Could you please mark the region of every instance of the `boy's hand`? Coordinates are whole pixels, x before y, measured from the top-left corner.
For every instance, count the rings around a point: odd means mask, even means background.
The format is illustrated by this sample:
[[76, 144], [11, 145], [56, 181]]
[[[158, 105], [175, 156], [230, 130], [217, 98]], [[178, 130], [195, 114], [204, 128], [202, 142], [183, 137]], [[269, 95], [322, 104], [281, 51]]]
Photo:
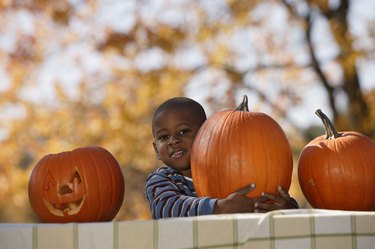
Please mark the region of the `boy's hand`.
[[225, 199], [219, 199], [216, 204], [214, 210], [214, 214], [233, 213], [245, 213], [252, 212], [256, 211], [254, 205], [256, 203], [262, 203], [270, 199], [266, 196], [262, 196], [258, 197], [250, 198], [246, 196], [247, 194], [255, 189], [255, 184], [251, 184], [231, 194]]
[[254, 204], [255, 210], [255, 212], [260, 211], [260, 212], [264, 211], [265, 212], [282, 209], [293, 209], [298, 208], [293, 204], [292, 200], [287, 191], [286, 191], [280, 186], [277, 187], [279, 194], [278, 196], [267, 192], [262, 193], [262, 196], [267, 198], [267, 199], [271, 201], [272, 202], [258, 202]]

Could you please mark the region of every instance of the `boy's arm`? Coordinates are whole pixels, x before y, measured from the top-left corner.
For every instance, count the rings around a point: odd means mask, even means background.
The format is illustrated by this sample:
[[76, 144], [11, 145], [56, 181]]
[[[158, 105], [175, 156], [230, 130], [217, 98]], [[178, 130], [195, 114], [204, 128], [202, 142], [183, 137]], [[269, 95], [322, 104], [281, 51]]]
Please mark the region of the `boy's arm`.
[[145, 193], [150, 206], [150, 209], [153, 219], [176, 217], [183, 217], [213, 214], [214, 207], [217, 201], [216, 199], [206, 198], [200, 198], [190, 195], [179, 188], [175, 182], [166, 176], [157, 174], [152, 174], [147, 178], [145, 186]]

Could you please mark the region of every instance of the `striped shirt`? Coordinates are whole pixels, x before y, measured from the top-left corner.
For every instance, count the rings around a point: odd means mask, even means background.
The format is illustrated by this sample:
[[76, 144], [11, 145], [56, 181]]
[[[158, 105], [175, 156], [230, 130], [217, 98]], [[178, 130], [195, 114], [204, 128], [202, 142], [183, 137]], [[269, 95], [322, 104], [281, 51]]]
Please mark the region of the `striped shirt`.
[[145, 194], [149, 203], [152, 216], [153, 219], [176, 217], [183, 217], [204, 215], [213, 214], [214, 205], [218, 200], [206, 197], [197, 197], [193, 184], [192, 179], [184, 176], [172, 168], [167, 166], [163, 166], [153, 172], [147, 177], [145, 185]]

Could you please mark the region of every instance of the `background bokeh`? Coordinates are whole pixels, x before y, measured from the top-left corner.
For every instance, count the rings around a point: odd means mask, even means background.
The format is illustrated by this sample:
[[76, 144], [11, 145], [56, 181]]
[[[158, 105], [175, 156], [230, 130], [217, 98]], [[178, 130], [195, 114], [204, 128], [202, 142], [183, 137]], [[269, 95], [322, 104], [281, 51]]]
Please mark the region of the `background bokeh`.
[[[267, 113], [279, 123], [286, 133], [293, 151], [295, 166], [301, 150], [311, 139], [324, 133], [320, 121], [313, 112], [320, 107], [336, 125], [337, 130], [355, 130], [375, 139], [375, 2], [370, 0], [264, 0], [260, 1], [226, 0], [59, 0], [52, 1], [38, 0], [0, 1], [0, 222], [38, 222], [28, 202], [27, 186], [30, 173], [37, 160], [47, 154], [60, 152], [88, 145], [99, 145], [110, 151], [120, 163], [126, 180], [125, 201], [115, 220], [150, 219], [149, 210], [143, 191], [144, 181], [149, 172], [160, 165], [153, 152], [150, 125], [151, 115], [155, 107], [168, 98], [175, 96], [188, 96], [202, 103], [208, 114], [237, 106], [244, 93], [249, 96], [251, 110]], [[295, 169], [290, 194], [297, 199], [302, 207], [309, 207], [300, 190]]]

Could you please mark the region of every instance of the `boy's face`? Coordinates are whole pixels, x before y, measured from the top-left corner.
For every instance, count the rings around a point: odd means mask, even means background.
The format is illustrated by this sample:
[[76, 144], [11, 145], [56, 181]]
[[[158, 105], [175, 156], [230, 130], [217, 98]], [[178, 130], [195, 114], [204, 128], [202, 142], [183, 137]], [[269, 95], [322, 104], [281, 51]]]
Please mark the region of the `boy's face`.
[[185, 108], [173, 108], [160, 112], [155, 118], [153, 125], [153, 130], [154, 140], [153, 145], [158, 158], [160, 160], [167, 165], [181, 172], [183, 175], [191, 177], [190, 166], [190, 154], [193, 141], [201, 125], [201, 124], [189, 109]]

